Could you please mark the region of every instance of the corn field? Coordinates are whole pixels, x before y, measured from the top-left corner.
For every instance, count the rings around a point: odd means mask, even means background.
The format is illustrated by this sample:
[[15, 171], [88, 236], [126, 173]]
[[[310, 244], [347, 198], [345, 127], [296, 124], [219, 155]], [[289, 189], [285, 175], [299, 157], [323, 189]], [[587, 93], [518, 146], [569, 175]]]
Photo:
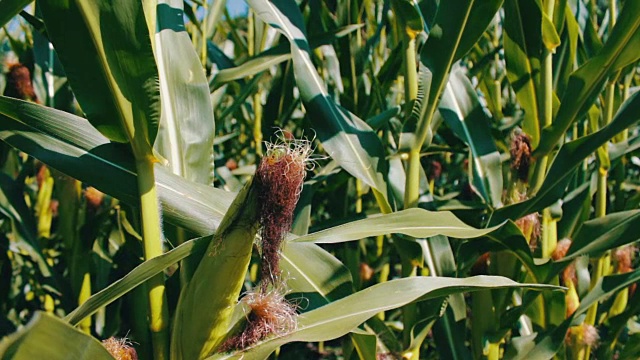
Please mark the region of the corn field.
[[640, 359], [640, 274], [637, 245], [640, 238], [640, 0], [347, 0], [0, 0], [0, 265], [0, 359], [172, 359], [364, 359]]

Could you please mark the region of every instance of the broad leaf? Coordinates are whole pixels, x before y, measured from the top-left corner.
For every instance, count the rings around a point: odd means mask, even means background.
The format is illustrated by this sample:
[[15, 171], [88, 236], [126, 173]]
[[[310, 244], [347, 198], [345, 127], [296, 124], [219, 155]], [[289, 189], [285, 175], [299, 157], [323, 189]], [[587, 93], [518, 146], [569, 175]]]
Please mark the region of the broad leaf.
[[544, 360], [552, 358], [558, 351], [564, 342], [566, 337], [566, 332], [570, 326], [580, 325], [584, 319], [583, 315], [594, 304], [639, 281], [640, 281], [640, 268], [631, 272], [623, 274], [606, 276], [600, 278], [589, 293], [581, 300], [580, 305], [573, 315], [557, 327], [549, 331], [527, 339], [526, 343], [520, 346], [524, 349], [516, 354], [507, 354], [506, 358], [516, 360], [525, 359]]
[[139, 158], [150, 155], [153, 142], [156, 136], [160, 112], [160, 97], [156, 65], [141, 3], [121, 0], [81, 2], [57, 0], [38, 2], [49, 36], [65, 69], [66, 75], [83, 110], [94, 126], [107, 137], [115, 141], [131, 143], [134, 154]]
[[599, 148], [625, 129], [634, 124], [640, 119], [640, 93], [634, 93], [621, 107], [611, 123], [594, 133], [564, 144], [558, 152], [551, 165], [543, 183], [537, 193], [529, 199], [519, 203], [503, 207], [494, 212], [490, 220], [490, 224], [495, 225], [507, 219], [514, 220], [533, 212], [539, 211], [551, 205], [564, 196], [565, 190], [575, 170], [582, 162]]
[[273, 337], [248, 348], [227, 354], [219, 354], [209, 357], [208, 360], [225, 359], [264, 359], [279, 346], [293, 341], [325, 341], [339, 337], [347, 333], [377, 313], [399, 307], [418, 300], [425, 300], [442, 297], [457, 293], [484, 289], [514, 287], [525, 287], [535, 289], [554, 289], [555, 287], [547, 285], [540, 285], [520, 284], [503, 277], [480, 276], [462, 279], [439, 277], [415, 277], [400, 279], [378, 284], [315, 310], [299, 315], [297, 329], [288, 334]]
[[489, 120], [481, 105], [477, 94], [470, 81], [461, 70], [454, 70], [450, 76], [438, 109], [448, 127], [462, 140], [468, 145], [472, 154], [473, 164], [473, 185], [491, 207], [500, 207], [503, 190], [502, 171], [502, 166], [499, 152], [492, 137]]
[[102, 345], [99, 341], [52, 315], [38, 311], [33, 317], [28, 324], [15, 333], [3, 339], [0, 343], [0, 358], [10, 360], [50, 359], [55, 360], [78, 359], [113, 360], [113, 358]]
[[[119, 144], [111, 143], [86, 120], [74, 115], [58, 110], [19, 100], [0, 96], [0, 138], [16, 148], [29, 154], [62, 172], [132, 205], [138, 205], [135, 166], [130, 150]], [[234, 195], [226, 191], [195, 183], [172, 174], [164, 166], [156, 165], [156, 177], [159, 195], [163, 208], [165, 217], [171, 222], [202, 235], [213, 234]]]
[[507, 0], [504, 7], [505, 12], [504, 29], [504, 48], [508, 79], [516, 94], [518, 102], [524, 111], [524, 116], [522, 127], [525, 133], [530, 136], [532, 145], [534, 149], [538, 144], [540, 135], [540, 100], [537, 96], [541, 82], [540, 72], [541, 60], [543, 54], [542, 33], [542, 19], [543, 13], [538, 1], [532, 0]]
[[465, 0], [451, 0], [439, 4], [434, 23], [430, 28], [429, 36], [421, 51], [420, 60], [432, 73], [432, 79], [425, 104], [421, 110], [420, 119], [416, 129], [416, 139], [415, 146], [422, 146], [428, 134], [432, 118], [453, 64], [465, 54], [483, 33], [493, 17], [502, 4], [503, 0], [489, 0], [485, 1]]
[[482, 236], [496, 229], [494, 228], [476, 229], [467, 225], [456, 217], [452, 213], [443, 211], [433, 212], [417, 208], [413, 208], [388, 214], [377, 215], [361, 220], [354, 221], [338, 226], [289, 240], [291, 242], [337, 243], [392, 233], [399, 233], [416, 238], [424, 238], [439, 235], [444, 235], [459, 238], [470, 238]]
[[574, 236], [572, 244], [563, 260], [569, 261], [585, 254], [595, 257], [599, 256], [604, 252], [640, 240], [640, 234], [637, 229], [640, 229], [640, 210], [630, 210], [609, 214], [603, 217], [584, 222], [578, 233]]
[[314, 244], [287, 242], [281, 254], [281, 267], [285, 276], [287, 288], [295, 293], [294, 297], [303, 297], [307, 299], [304, 311], [308, 311], [336, 300], [352, 293], [352, 280], [351, 273], [339, 260], [322, 248]]
[[0, 27], [4, 27], [4, 25], [8, 22], [22, 10], [32, 2], [31, 0], [4, 0], [0, 2]]
[[213, 109], [209, 93], [209, 87], [202, 66], [185, 29], [183, 11], [183, 0], [159, 0], [157, 7], [157, 29], [154, 40], [159, 74], [162, 113], [158, 135], [154, 146], [169, 163], [169, 167], [176, 174], [198, 183], [209, 185], [213, 183], [213, 154], [214, 122]]
[[[234, 67], [232, 62], [229, 67], [226, 67], [217, 73], [212, 80], [211, 86], [213, 90], [217, 89], [226, 83], [235, 80], [255, 75], [287, 60], [291, 59], [292, 55], [288, 44], [282, 43], [253, 57], [240, 65]], [[361, 28], [361, 25], [350, 25], [338, 29], [333, 32], [329, 32], [316, 36], [309, 37], [309, 44], [312, 49], [325, 45], [330, 44], [337, 39], [347, 35]], [[214, 49], [212, 43], [210, 48]], [[220, 53], [220, 50], [215, 51]]]
[[387, 187], [384, 177], [387, 172], [388, 166], [380, 140], [370, 127], [365, 122], [354, 115], [340, 108], [328, 97], [328, 93], [311, 60], [310, 53], [310, 48], [306, 38], [302, 16], [295, 2], [291, 0], [251, 0], [247, 2], [261, 19], [278, 30], [289, 40], [297, 83], [308, 114], [312, 120], [319, 139], [329, 154], [333, 158], [347, 171], [375, 189], [386, 198], [387, 194]]
[[621, 11], [615, 26], [603, 48], [596, 55], [574, 72], [571, 76], [565, 93], [562, 99], [560, 107], [552, 125], [544, 128], [539, 146], [535, 151], [535, 156], [541, 156], [549, 153], [563, 138], [573, 122], [585, 114], [599, 95], [607, 79], [614, 75], [622, 68], [640, 59], [640, 54], [637, 50], [640, 46], [640, 19], [637, 15], [640, 11], [640, 1], [627, 1]]
[[152, 277], [190, 255], [201, 256], [205, 251], [213, 236], [206, 236], [186, 242], [178, 247], [167, 252], [162, 255], [149, 260], [139, 265], [122, 278], [114, 282], [107, 287], [94, 294], [85, 302], [66, 316], [65, 320], [73, 325], [77, 325], [85, 318], [92, 315], [100, 309], [108, 305]]
[[[84, 119], [68, 113], [15, 99], [0, 97], [0, 113], [6, 115], [0, 122], [0, 139], [57, 169], [128, 203], [136, 205], [136, 176], [130, 152], [115, 144], [111, 143]], [[222, 190], [191, 182], [173, 174], [166, 168], [156, 164], [156, 179], [164, 216], [168, 221], [202, 235], [214, 233], [235, 195]], [[308, 293], [317, 292], [325, 302], [345, 295], [345, 284], [351, 281], [343, 266], [331, 255], [313, 244], [293, 244], [284, 248], [283, 268], [296, 277], [289, 279], [293, 291]], [[156, 273], [146, 272], [150, 277], [185, 256], [177, 256], [155, 268]], [[106, 304], [103, 299], [96, 302], [88, 302], [86, 306], [96, 306], [92, 311]], [[309, 261], [303, 254], [313, 256], [313, 261]], [[122, 295], [131, 288], [119, 290]]]
[[[293, 292], [309, 298], [309, 305], [305, 310], [310, 310], [345, 296], [351, 293], [351, 276], [347, 269], [334, 257], [316, 245], [289, 243], [283, 249], [281, 264], [284, 273], [288, 275], [287, 282], [287, 287]], [[108, 305], [155, 275], [184, 259], [192, 255], [197, 258], [202, 256], [213, 236], [206, 236], [188, 241], [178, 247], [167, 252], [160, 256], [140, 264], [126, 275], [92, 296], [85, 302], [66, 316], [65, 320], [74, 325]]]

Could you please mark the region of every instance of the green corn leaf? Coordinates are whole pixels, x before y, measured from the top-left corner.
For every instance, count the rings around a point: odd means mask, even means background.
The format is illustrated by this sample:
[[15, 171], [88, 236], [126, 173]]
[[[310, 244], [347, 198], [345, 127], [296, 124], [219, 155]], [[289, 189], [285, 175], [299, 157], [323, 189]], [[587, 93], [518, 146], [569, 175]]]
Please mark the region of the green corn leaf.
[[295, 242], [336, 243], [355, 240], [378, 235], [393, 233], [401, 233], [416, 238], [424, 238], [437, 235], [444, 235], [459, 238], [470, 238], [485, 235], [497, 228], [476, 229], [467, 225], [449, 212], [444, 211], [432, 212], [417, 208], [413, 208], [388, 214], [379, 215], [355, 221], [300, 237], [294, 238], [288, 241]]
[[452, 65], [469, 50], [486, 29], [491, 20], [502, 4], [503, 0], [478, 1], [472, 0], [453, 0], [439, 5], [433, 25], [430, 29], [429, 36], [421, 51], [420, 58], [421, 62], [428, 67], [432, 74], [432, 79], [425, 106], [421, 109], [420, 119], [416, 127], [416, 139], [414, 146], [421, 146], [427, 138], [430, 130], [431, 120], [436, 109], [441, 95], [447, 81]]
[[479, 276], [462, 279], [441, 277], [414, 277], [394, 280], [376, 285], [317, 309], [300, 315], [296, 330], [290, 333], [273, 337], [248, 348], [227, 354], [217, 354], [208, 358], [209, 360], [230, 359], [264, 359], [279, 346], [293, 341], [324, 341], [333, 339], [346, 334], [365, 321], [381, 311], [397, 308], [412, 302], [442, 297], [458, 293], [483, 289], [514, 287], [523, 287], [535, 289], [557, 289], [557, 287], [546, 285], [540, 285], [520, 284], [506, 278], [490, 276]]
[[492, 137], [489, 120], [480, 103], [476, 92], [467, 76], [460, 70], [454, 70], [450, 75], [449, 80], [443, 93], [439, 107], [439, 111], [448, 127], [462, 140], [468, 145], [473, 157], [473, 185], [481, 195], [488, 205], [495, 207], [500, 207], [503, 190], [502, 171], [502, 166], [499, 152]]
[[157, 28], [154, 37], [160, 84], [160, 91], [163, 109], [158, 134], [154, 147], [167, 160], [173, 172], [192, 181], [208, 185], [213, 182], [213, 157], [214, 119], [208, 84], [202, 66], [186, 31], [183, 18], [183, 0], [159, 0], [157, 7]]
[[547, 155], [563, 138], [566, 132], [572, 124], [586, 113], [600, 93], [607, 79], [626, 66], [640, 60], [640, 54], [637, 50], [640, 45], [640, 19], [637, 15], [640, 11], [640, 2], [631, 1], [624, 4], [615, 26], [603, 48], [592, 58], [573, 73], [570, 78], [558, 112], [554, 120], [553, 124], [543, 129], [539, 146], [535, 150], [535, 156]]
[[[63, 172], [133, 205], [137, 205], [135, 170], [129, 150], [110, 142], [84, 119], [68, 113], [15, 99], [0, 97], [0, 114], [4, 114], [0, 123], [0, 139]], [[156, 164], [156, 179], [165, 220], [201, 235], [213, 234], [236, 194], [189, 181], [173, 174], [166, 168]], [[335, 257], [313, 244], [292, 244], [283, 250], [283, 269], [296, 276], [288, 279], [292, 290], [303, 293], [318, 293], [323, 303], [346, 294], [345, 287], [351, 280], [349, 273]], [[101, 300], [94, 309], [107, 305]], [[179, 260], [175, 258], [167, 267]], [[309, 255], [313, 261], [304, 256]]]
[[308, 114], [312, 119], [314, 129], [327, 152], [347, 171], [354, 176], [375, 189], [386, 199], [387, 195], [387, 188], [385, 177], [388, 167], [380, 140], [370, 126], [354, 115], [336, 105], [330, 98], [311, 60], [310, 53], [310, 48], [306, 38], [302, 16], [296, 3], [290, 0], [278, 0], [274, 1], [258, 0], [250, 0], [249, 4], [259, 17], [282, 33], [290, 42], [292, 56], [297, 84]]
[[502, 222], [506, 219], [515, 220], [530, 213], [542, 210], [554, 203], [563, 196], [575, 169], [588, 157], [600, 147], [612, 139], [622, 131], [640, 120], [640, 93], [635, 93], [621, 106], [611, 123], [594, 133], [564, 144], [558, 152], [551, 165], [545, 179], [538, 192], [532, 197], [522, 202], [500, 208], [494, 212], [490, 220], [490, 224], [494, 225]]
[[582, 324], [584, 318], [582, 315], [594, 304], [639, 281], [640, 281], [640, 268], [624, 274], [605, 276], [599, 279], [592, 289], [585, 297], [581, 299], [580, 305], [571, 317], [555, 328], [547, 332], [538, 334], [527, 339], [525, 343], [520, 345], [521, 350], [516, 353], [507, 353], [505, 358], [512, 360], [523, 360], [525, 359], [544, 360], [552, 358], [558, 351], [564, 342], [566, 337], [566, 333], [569, 327]]
[[145, 262], [139, 265], [122, 278], [114, 282], [107, 287], [94, 294], [85, 302], [66, 316], [65, 320], [74, 326], [80, 323], [84, 319], [92, 315], [102, 308], [108, 305], [152, 277], [190, 255], [199, 256], [203, 255], [213, 236], [206, 236], [186, 242], [178, 247], [167, 252], [162, 255]]
[[[132, 205], [138, 205], [135, 165], [130, 150], [119, 144], [111, 143], [86, 120], [74, 115], [58, 110], [19, 100], [0, 96], [0, 139], [40, 160], [58, 170]], [[218, 189], [192, 182], [172, 174], [168, 169], [160, 165], [156, 165], [156, 176], [159, 194], [165, 217], [174, 224], [184, 227], [202, 235], [212, 234], [216, 229], [233, 198], [234, 194]]]
[[[223, 69], [218, 72], [212, 80], [211, 85], [212, 90], [217, 89], [226, 83], [235, 80], [255, 75], [287, 60], [291, 59], [292, 55], [288, 44], [279, 44], [253, 57], [240, 65]], [[362, 25], [356, 24], [342, 27], [337, 30], [310, 37], [309, 42], [311, 48], [314, 49], [321, 46], [330, 44], [337, 39], [345, 36], [362, 28]]]
[[108, 138], [120, 142], [130, 142], [137, 158], [151, 155], [151, 148], [156, 136], [160, 112], [160, 94], [158, 86], [158, 74], [141, 2], [120, 1], [55, 1], [39, 2], [48, 34], [65, 69], [67, 77], [82, 108], [93, 125]]
[[31, 0], [7, 0], [0, 2], [0, 28], [4, 26], [8, 22], [22, 10], [32, 2]]
[[52, 315], [38, 311], [32, 318], [27, 325], [8, 337], [3, 338], [0, 344], [0, 358], [8, 360], [18, 360], [45, 359], [57, 360], [78, 359], [113, 360], [113, 358], [102, 345], [99, 341]]
[[308, 304], [304, 311], [308, 311], [348, 295], [352, 293], [352, 277], [350, 272], [338, 259], [322, 248], [314, 244], [287, 242], [284, 247], [281, 254], [281, 266], [288, 289], [301, 297], [307, 298]]
[[563, 261], [570, 261], [580, 256], [587, 254], [593, 257], [601, 255], [606, 251], [640, 240], [640, 233], [636, 230], [640, 228], [640, 210], [628, 210], [609, 214], [603, 217], [584, 222], [580, 229], [574, 237], [572, 244]]
[[[288, 275], [287, 279], [287, 286], [292, 292], [308, 298], [309, 302], [308, 311], [348, 295], [351, 293], [351, 274], [337, 259], [327, 252], [314, 244], [290, 243], [284, 247], [282, 255], [281, 266], [284, 273]], [[182, 260], [192, 255], [196, 258], [202, 257], [213, 236], [206, 236], [188, 241], [176, 248], [169, 251], [158, 257], [145, 262], [139, 265], [122, 278], [114, 282], [104, 289], [91, 296], [88, 300], [66, 316], [65, 320], [73, 325], [79, 324], [82, 320], [115, 301], [147, 280]]]
[[540, 83], [541, 60], [543, 54], [542, 33], [543, 13], [539, 1], [533, 0], [506, 0], [504, 7], [505, 12], [504, 29], [504, 41], [505, 59], [507, 67], [507, 77], [516, 94], [518, 101], [524, 112], [524, 117], [522, 125], [524, 132], [531, 137], [531, 143], [534, 148], [538, 146], [540, 135], [540, 116], [539, 111], [541, 107], [538, 95]]

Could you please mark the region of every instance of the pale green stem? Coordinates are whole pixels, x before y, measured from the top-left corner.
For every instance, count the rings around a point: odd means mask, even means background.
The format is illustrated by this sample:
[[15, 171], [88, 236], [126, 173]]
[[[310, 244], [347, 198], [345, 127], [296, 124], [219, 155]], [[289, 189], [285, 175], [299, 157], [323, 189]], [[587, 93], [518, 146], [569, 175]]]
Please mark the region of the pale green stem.
[[[190, 22], [186, 25], [189, 26], [191, 30], [190, 33], [194, 34], [194, 36], [192, 36], [192, 42], [194, 49], [198, 48], [197, 40], [198, 41], [197, 35], [197, 30], [196, 25]], [[195, 14], [198, 10], [198, 6], [197, 4], [193, 4], [192, 8], [192, 12]]]
[[[606, 216], [607, 198], [607, 181], [608, 169], [600, 165], [598, 172], [595, 211], [595, 217], [600, 218]], [[605, 102], [604, 121], [605, 125], [609, 123], [612, 119], [614, 102], [613, 96], [615, 89], [615, 83], [611, 82], [607, 87]], [[610, 250], [598, 259], [597, 263], [596, 272], [592, 278], [592, 286], [603, 276], [607, 274], [607, 271], [610, 265]], [[598, 308], [598, 303], [596, 302], [589, 309], [585, 320], [586, 324], [595, 325]], [[584, 359], [589, 359], [591, 352], [591, 346], [587, 346], [584, 355]], [[602, 146], [607, 151], [607, 144]]]
[[247, 29], [247, 47], [248, 56], [250, 57], [254, 55], [255, 53], [255, 25], [254, 27], [255, 19], [255, 15], [253, 11], [250, 11], [250, 15], [248, 17], [247, 22], [248, 20]]
[[405, 55], [403, 59], [405, 71], [405, 77], [404, 82], [406, 102], [405, 103], [405, 113], [410, 114], [413, 104], [413, 100], [417, 99], [418, 89], [418, 84], [416, 62], [416, 50], [415, 46], [416, 42], [415, 37], [411, 38], [408, 34], [405, 38]]
[[[416, 46], [415, 34], [407, 32], [404, 28], [404, 57], [403, 57], [405, 76], [404, 75], [405, 98], [405, 115], [409, 116], [415, 100], [418, 94], [418, 80], [416, 62]], [[417, 207], [420, 194], [419, 191], [420, 149], [423, 141], [418, 141], [409, 152], [407, 168], [404, 204], [405, 209]], [[402, 308], [403, 318], [403, 341], [406, 348], [411, 344], [411, 332], [417, 320], [417, 306], [414, 304], [408, 304]], [[402, 259], [402, 277], [416, 276], [417, 270], [409, 259]], [[419, 347], [412, 352], [412, 358], [419, 358]]]
[[[143, 245], [145, 262], [163, 254], [160, 211], [155, 181], [153, 160], [147, 158], [137, 160], [137, 169], [138, 173], [137, 180], [139, 188], [143, 234]], [[160, 273], [152, 278], [147, 282], [149, 305], [149, 326], [152, 336], [154, 360], [168, 359], [169, 350], [168, 343], [168, 311], [165, 292], [164, 275]]]
[[203, 67], [205, 68], [207, 60], [207, 35], [208, 31], [207, 26], [207, 21], [206, 21], [209, 9], [208, 8], [208, 0], [202, 1], [204, 15], [201, 24], [201, 62]]
[[546, 170], [548, 166], [548, 156], [543, 156], [536, 161], [533, 171], [531, 184], [529, 190], [529, 196], [533, 196], [538, 191], [544, 180], [546, 175]]
[[[87, 251], [79, 236], [78, 231], [81, 224], [79, 213], [81, 190], [81, 183], [74, 179], [60, 174], [56, 171], [52, 173], [57, 177], [56, 186], [57, 198], [65, 199], [60, 205], [58, 209], [58, 232], [63, 240], [65, 246], [70, 252], [67, 258], [69, 263], [69, 273], [71, 280], [71, 287], [77, 297], [78, 305], [84, 303], [91, 295], [90, 267], [88, 262], [86, 261]], [[79, 326], [82, 331], [86, 333], [90, 333], [92, 320], [90, 315], [80, 322]]]
[[[629, 98], [630, 94], [630, 89], [631, 83], [633, 80], [635, 73], [635, 68], [630, 71], [630, 73], [626, 75], [624, 80], [623, 87], [623, 102]], [[620, 141], [626, 141], [628, 138], [628, 129], [627, 127], [620, 135]]]
[[[383, 283], [388, 281], [390, 270], [390, 266], [388, 262], [385, 262], [381, 269], [379, 273], [378, 283]], [[383, 254], [384, 246], [384, 235], [376, 236], [376, 254], [377, 258], [381, 258]], [[381, 320], [385, 320], [385, 315], [384, 311], [381, 312], [376, 315]]]
[[261, 88], [258, 83], [258, 88], [257, 92], [253, 95], [254, 120], [254, 127], [253, 132], [256, 149], [256, 154], [259, 156], [263, 156], [262, 147], [263, 136], [262, 131], [262, 123], [263, 111], [261, 100]]
[[[542, 115], [543, 127], [551, 126], [553, 119], [552, 107], [553, 101], [553, 73], [552, 52], [546, 49], [542, 65], [543, 92], [541, 97], [543, 102]], [[555, 232], [555, 221], [551, 217], [551, 212], [546, 208], [543, 212], [543, 229], [542, 227], [543, 236], [542, 247], [543, 257], [549, 257], [552, 251], [554, 250], [557, 243], [557, 235]], [[549, 161], [548, 154], [539, 159], [534, 172], [534, 176], [531, 188], [531, 193], [535, 194], [539, 189], [545, 178]], [[554, 8], [555, 1], [548, 0], [545, 4], [545, 13], [551, 18], [553, 18]]]
[[501, 106], [502, 102], [502, 95], [501, 84], [499, 80], [494, 80], [492, 89], [493, 91], [493, 97], [495, 100], [495, 104], [496, 112], [495, 116], [496, 120], [502, 120], [504, 116], [502, 110]]
[[[262, 120], [263, 112], [261, 100], [261, 88], [259, 83], [256, 92], [253, 96], [254, 122], [253, 135], [256, 148], [256, 153], [258, 156], [262, 156], [262, 143], [263, 139], [262, 128]], [[248, 33], [247, 37], [248, 51], [249, 58], [253, 56], [260, 49], [256, 49], [256, 34], [255, 30], [256, 22], [255, 14], [253, 10], [248, 18]]]
[[406, 181], [404, 201], [404, 208], [406, 209], [410, 208], [417, 207], [419, 198], [419, 190], [420, 160], [420, 154], [418, 150], [411, 150], [408, 154], [408, 161], [406, 177]]
[[553, 219], [550, 209], [548, 208], [543, 210], [542, 237], [542, 242], [541, 246], [542, 254], [543, 258], [550, 258], [557, 245], [557, 231], [556, 220]]
[[[89, 271], [86, 271], [82, 276], [82, 281], [78, 298], [78, 305], [81, 305], [88, 300], [91, 296], [91, 280]], [[79, 323], [80, 329], [87, 334], [91, 334], [91, 329], [92, 317], [88, 316]], [[88, 266], [85, 267], [88, 268]]]
[[[416, 150], [410, 150], [409, 155], [407, 173], [407, 181], [405, 191], [404, 205], [405, 209], [417, 207], [419, 196], [419, 185], [420, 153]], [[411, 331], [417, 320], [417, 308], [415, 304], [409, 304], [403, 307], [403, 341], [406, 348], [411, 342]], [[416, 269], [409, 259], [402, 259], [402, 277], [416, 276]], [[419, 356], [419, 351], [416, 351], [416, 356]]]
[[[541, 111], [542, 115], [542, 127], [546, 127], [551, 125], [553, 121], [553, 110], [552, 106], [553, 102], [553, 53], [546, 48], [544, 56], [541, 66], [543, 84], [541, 96], [542, 103], [542, 107]], [[530, 194], [535, 194], [539, 189], [545, 178], [548, 165], [549, 162], [547, 154], [537, 161], [535, 168], [530, 190]], [[545, 12], [551, 19], [553, 17], [555, 1], [551, 1], [547, 0], [545, 6]]]
[[[601, 165], [598, 170], [598, 180], [597, 187], [595, 216], [598, 218], [606, 216], [607, 192], [607, 175], [608, 169]], [[615, 86], [615, 78], [612, 78], [607, 86], [606, 92], [604, 118], [604, 125], [610, 124], [613, 114]], [[610, 265], [610, 252], [607, 253], [598, 259], [595, 276], [592, 277], [592, 286], [603, 276], [605, 275]], [[609, 33], [611, 33], [615, 24], [617, 16], [616, 0], [609, 0], [610, 19], [609, 26]], [[585, 322], [591, 325], [595, 325], [598, 308], [598, 303], [596, 302], [588, 309]], [[589, 344], [584, 353], [584, 359], [590, 359], [591, 347]], [[604, 151], [608, 151], [606, 143], [603, 147]]]

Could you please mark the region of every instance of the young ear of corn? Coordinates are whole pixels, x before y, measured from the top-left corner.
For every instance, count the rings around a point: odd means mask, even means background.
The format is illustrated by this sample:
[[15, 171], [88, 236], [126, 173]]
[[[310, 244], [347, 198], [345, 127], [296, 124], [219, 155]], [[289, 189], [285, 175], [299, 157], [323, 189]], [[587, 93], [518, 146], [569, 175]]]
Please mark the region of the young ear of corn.
[[245, 185], [236, 198], [227, 212], [188, 285], [182, 290], [176, 311], [171, 340], [171, 360], [202, 359], [212, 353], [221, 343], [227, 335], [230, 320], [242, 287], [251, 256], [253, 242], [258, 230], [258, 203], [255, 183], [252, 179]]

